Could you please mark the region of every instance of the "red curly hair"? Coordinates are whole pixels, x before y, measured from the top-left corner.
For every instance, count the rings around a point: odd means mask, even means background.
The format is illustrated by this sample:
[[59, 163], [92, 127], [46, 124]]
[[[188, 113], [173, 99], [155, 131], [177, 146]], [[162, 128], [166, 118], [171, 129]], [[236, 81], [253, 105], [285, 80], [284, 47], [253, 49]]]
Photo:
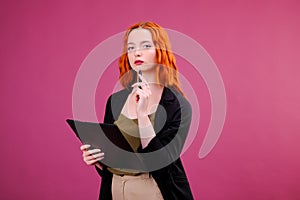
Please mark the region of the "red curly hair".
[[127, 88], [131, 86], [137, 79], [137, 74], [130, 66], [128, 57], [127, 52], [127, 45], [128, 37], [131, 31], [135, 29], [140, 28], [146, 29], [150, 31], [152, 36], [153, 42], [155, 46], [156, 50], [157, 61], [156, 76], [157, 83], [158, 83], [176, 90], [182, 94], [183, 94], [179, 81], [178, 76], [178, 70], [175, 57], [171, 51], [171, 45], [166, 31], [162, 27], [155, 23], [151, 22], [140, 22], [129, 27], [124, 36], [123, 52], [121, 57], [120, 57], [118, 62], [119, 66], [120, 73], [119, 80], [123, 87]]

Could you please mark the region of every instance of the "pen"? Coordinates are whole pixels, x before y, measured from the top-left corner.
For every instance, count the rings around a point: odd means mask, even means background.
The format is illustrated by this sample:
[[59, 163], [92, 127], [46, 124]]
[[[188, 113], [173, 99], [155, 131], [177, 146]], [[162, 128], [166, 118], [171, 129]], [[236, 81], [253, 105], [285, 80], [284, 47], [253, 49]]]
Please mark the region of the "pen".
[[[142, 75], [142, 71], [140, 70], [139, 69], [138, 73], [137, 77], [138, 76], [137, 80], [138, 82], [142, 82], [141, 77], [140, 79], [139, 75]], [[139, 99], [139, 95], [137, 95], [136, 98], [136, 102], [138, 102], [140, 98]], [[140, 86], [137, 87], [140, 89], [142, 89], [142, 87]]]
[[[138, 72], [139, 75], [142, 75], [142, 71], [140, 69]], [[141, 78], [138, 76], [138, 82], [142, 82]], [[143, 88], [141, 86], [137, 86], [141, 89]]]

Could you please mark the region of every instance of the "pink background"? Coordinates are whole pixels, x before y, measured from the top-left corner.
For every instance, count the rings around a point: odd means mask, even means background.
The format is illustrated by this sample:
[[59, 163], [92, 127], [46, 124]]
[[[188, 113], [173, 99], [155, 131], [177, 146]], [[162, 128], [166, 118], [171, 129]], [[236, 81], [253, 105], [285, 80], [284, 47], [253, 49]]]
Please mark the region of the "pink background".
[[[300, 175], [300, 150], [299, 146], [300, 138], [299, 114], [300, 106], [299, 78], [300, 70], [300, 25], [300, 2], [295, 0], [283, 1], [197, 1], [143, 1], [121, 1], [121, 4], [112, 0], [104, 3], [95, 0], [83, 1], [2, 1], [0, 6], [1, 24], [0, 50], [1, 64], [0, 72], [1, 112], [1, 173], [0, 199], [97, 199], [100, 180], [94, 169], [83, 164], [79, 148], [80, 144], [66, 124], [64, 119], [72, 117], [72, 90], [77, 71], [84, 59], [92, 49], [102, 41], [115, 34], [125, 30], [128, 26], [139, 21], [154, 21], [167, 28], [179, 31], [193, 38], [207, 50], [217, 65], [223, 78], [227, 95], [227, 117], [221, 137], [212, 152], [202, 160], [198, 159], [198, 153], [210, 120], [210, 104], [209, 95], [201, 77], [193, 75], [191, 67], [184, 71], [184, 61], [179, 61], [181, 71], [196, 87], [197, 94], [200, 98], [201, 118], [199, 130], [195, 140], [182, 157], [195, 199], [215, 200], [224, 199], [300, 199], [299, 185]], [[102, 83], [111, 82], [117, 79], [117, 65], [112, 65], [100, 81], [101, 90], [97, 90], [97, 114], [102, 120], [104, 103], [111, 90], [110, 84], [104, 91]]]

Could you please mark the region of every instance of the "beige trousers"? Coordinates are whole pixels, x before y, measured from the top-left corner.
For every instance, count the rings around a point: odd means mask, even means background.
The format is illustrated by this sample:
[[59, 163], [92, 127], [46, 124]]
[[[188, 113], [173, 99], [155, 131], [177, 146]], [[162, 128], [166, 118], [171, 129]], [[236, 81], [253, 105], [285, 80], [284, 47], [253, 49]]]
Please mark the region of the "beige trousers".
[[163, 200], [162, 194], [161, 193], [155, 181], [152, 176], [149, 175], [149, 173], [145, 173], [137, 176], [123, 175], [125, 176], [114, 175], [116, 174], [113, 175], [112, 184], [112, 199], [115, 200]]

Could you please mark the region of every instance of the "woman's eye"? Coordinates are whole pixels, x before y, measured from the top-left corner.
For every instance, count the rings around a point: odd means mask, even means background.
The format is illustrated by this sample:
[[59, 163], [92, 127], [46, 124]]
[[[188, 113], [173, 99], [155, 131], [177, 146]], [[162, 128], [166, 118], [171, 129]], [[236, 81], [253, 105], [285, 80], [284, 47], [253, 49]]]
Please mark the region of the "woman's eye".
[[134, 50], [134, 47], [128, 47], [127, 50], [129, 52]]
[[145, 49], [148, 49], [152, 47], [152, 45], [150, 44], [146, 44], [142, 47]]

